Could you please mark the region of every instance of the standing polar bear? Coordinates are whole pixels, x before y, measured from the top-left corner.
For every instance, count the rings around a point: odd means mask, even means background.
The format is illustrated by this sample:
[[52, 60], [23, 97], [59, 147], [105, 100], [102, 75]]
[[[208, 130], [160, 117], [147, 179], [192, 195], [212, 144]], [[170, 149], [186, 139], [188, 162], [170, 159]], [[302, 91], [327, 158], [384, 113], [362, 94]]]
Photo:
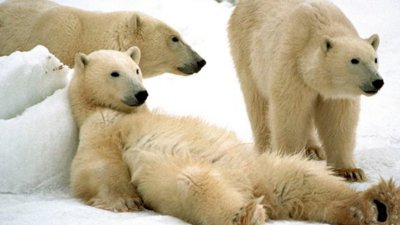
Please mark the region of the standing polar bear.
[[[327, 1], [279, 0], [244, 0], [239, 2], [230, 19], [229, 26], [229, 35], [231, 51], [243, 92], [255, 142], [260, 152], [264, 152], [270, 146], [276, 151], [295, 153], [305, 150], [306, 155], [323, 160], [326, 154], [327, 163], [334, 168], [337, 173], [351, 181], [365, 181], [364, 172], [355, 166], [353, 155], [359, 112], [359, 95], [374, 95], [383, 85], [383, 81], [377, 70], [378, 68], [376, 51], [380, 40], [375, 34], [366, 39], [360, 38], [352, 24], [336, 6]], [[322, 150], [317, 138], [322, 142]], [[316, 127], [318, 136], [314, 135]]]
[[126, 50], [135, 44], [143, 51], [141, 66], [144, 76], [148, 77], [167, 72], [177, 74], [192, 74], [198, 72], [207, 63], [184, 42], [179, 33], [164, 23], [152, 17], [136, 12], [117, 12], [103, 13], [86, 11], [70, 7], [62, 6], [47, 0], [10, 0], [0, 4], [0, 56], [9, 54], [17, 50], [29, 50], [39, 44], [46, 46], [52, 53], [64, 63], [72, 68], [75, 54], [79, 52], [87, 54], [96, 50], [105, 49]]
[[196, 118], [171, 116], [155, 112], [148, 111], [144, 103], [144, 88], [141, 84], [140, 71], [133, 59], [137, 62], [140, 54], [135, 47], [124, 53], [112, 51], [100, 51], [76, 57], [76, 69], [69, 91], [74, 118], [80, 118], [84, 121], [80, 127], [80, 142], [71, 169], [71, 188], [75, 196], [94, 206], [114, 211], [141, 210], [144, 206], [159, 213], [175, 216], [195, 225], [261, 225], [268, 219], [291, 219], [315, 221], [337, 224], [398, 224], [400, 220], [398, 213], [400, 209], [400, 188], [395, 186], [393, 182], [384, 181], [361, 192], [355, 191], [340, 178], [331, 175], [326, 167], [317, 162], [305, 160], [300, 155], [284, 156], [268, 152], [259, 154], [248, 145], [240, 142], [234, 133], [224, 129], [209, 125]]

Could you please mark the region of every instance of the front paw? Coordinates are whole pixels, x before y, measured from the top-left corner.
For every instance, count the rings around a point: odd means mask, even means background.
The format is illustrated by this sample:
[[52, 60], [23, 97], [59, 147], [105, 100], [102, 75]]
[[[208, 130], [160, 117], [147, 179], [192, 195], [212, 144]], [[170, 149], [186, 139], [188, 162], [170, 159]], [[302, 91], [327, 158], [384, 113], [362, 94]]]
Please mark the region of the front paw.
[[348, 181], [351, 182], [365, 182], [367, 179], [367, 177], [362, 169], [358, 168], [340, 168], [338, 169], [334, 169], [335, 174], [344, 178]]
[[143, 202], [140, 197], [135, 197], [117, 198], [113, 198], [105, 199], [94, 197], [96, 198], [89, 199], [88, 204], [97, 208], [115, 212], [142, 211], [144, 208]]

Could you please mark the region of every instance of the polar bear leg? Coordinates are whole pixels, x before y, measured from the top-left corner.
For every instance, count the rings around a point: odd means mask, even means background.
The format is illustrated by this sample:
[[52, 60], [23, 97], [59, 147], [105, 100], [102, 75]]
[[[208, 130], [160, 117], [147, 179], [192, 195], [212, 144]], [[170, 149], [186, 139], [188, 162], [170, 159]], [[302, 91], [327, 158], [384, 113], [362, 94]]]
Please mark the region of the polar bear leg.
[[[75, 167], [71, 175], [71, 187], [73, 194], [86, 202], [86, 203], [95, 207], [107, 210], [120, 212], [131, 211], [137, 211], [143, 209], [143, 205], [133, 186], [130, 182], [130, 178], [128, 169], [121, 159], [113, 158], [97, 157], [95, 156], [78, 166]], [[106, 151], [110, 149], [103, 149]]]
[[272, 219], [288, 219], [311, 220], [323, 222], [328, 222], [324, 216], [331, 210], [330, 206], [352, 197], [355, 193], [341, 178], [333, 176], [326, 166], [319, 162], [306, 160], [304, 156], [299, 154], [291, 156], [272, 153], [267, 153], [259, 156], [254, 163], [255, 168], [251, 169], [249, 172], [252, 183], [258, 184], [256, 190], [260, 191], [255, 195], [264, 195], [267, 202], [262, 202], [271, 205], [272, 210], [267, 215]]
[[[270, 146], [270, 141], [271, 141], [268, 117], [268, 102], [258, 91], [254, 85], [251, 91], [244, 91], [244, 94], [247, 111], [248, 116], [250, 121], [254, 139], [257, 148], [260, 153], [265, 152]], [[244, 85], [242, 82], [242, 89], [244, 90]]]
[[325, 152], [324, 151], [319, 141], [315, 127], [316, 126], [312, 126], [310, 129], [309, 134], [309, 138], [308, 136], [307, 143], [305, 149], [305, 153], [307, 157], [307, 158], [315, 160], [325, 160], [326, 158]]
[[272, 209], [268, 213], [269, 218], [274, 219], [292, 219], [314, 221], [336, 224], [371, 224], [375, 221], [385, 222], [382, 224], [398, 223], [400, 219], [398, 215], [400, 208], [399, 202], [400, 196], [400, 188], [395, 186], [392, 181], [387, 182], [383, 181], [378, 185], [372, 187], [363, 192], [358, 192], [354, 190], [342, 179], [331, 174], [327, 167], [316, 161], [310, 161], [303, 159], [299, 155], [295, 156], [282, 156], [271, 154], [263, 154], [255, 161], [255, 165], [260, 171], [250, 170], [250, 176], [254, 184], [258, 184], [256, 190], [258, 195], [264, 195]]
[[131, 162], [136, 164], [136, 171], [133, 172], [132, 181], [141, 195], [146, 206], [160, 213], [177, 217], [194, 224], [208, 224], [212, 225], [223, 224], [230, 224], [251, 225], [264, 224], [266, 217], [265, 211], [260, 202], [262, 198], [257, 199], [252, 197], [251, 189], [244, 192], [221, 171], [211, 163], [188, 155], [156, 153], [142, 151], [139, 155], [139, 159]]
[[321, 100], [317, 105], [316, 120], [315, 120], [321, 141], [327, 157], [327, 163], [334, 168], [338, 175], [345, 177], [349, 181], [354, 181], [358, 182], [366, 180], [366, 176], [362, 170], [358, 168], [356, 168], [353, 157], [353, 151], [355, 147], [356, 129], [358, 121], [359, 107], [359, 100], [331, 99], [327, 100]]
[[248, 65], [237, 64], [236, 66], [240, 81], [242, 91], [245, 101], [246, 108], [251, 127], [254, 140], [257, 150], [261, 153], [265, 152], [270, 146], [270, 140], [271, 142], [268, 114], [268, 101], [266, 97], [259, 91], [252, 77], [251, 71]]
[[289, 98], [281, 91], [270, 96], [269, 100], [270, 104], [269, 110], [271, 134], [271, 141], [273, 152], [284, 152], [288, 154], [293, 154], [298, 153], [304, 150], [312, 127], [312, 119], [314, 102], [311, 100], [310, 93], [301, 90], [301, 86], [297, 88], [300, 90], [294, 90], [294, 94]]
[[[113, 142], [111, 135], [104, 129], [98, 130], [94, 129], [86, 132], [82, 128], [81, 133], [81, 140], [75, 157], [71, 167], [71, 188], [73, 195], [85, 201], [86, 203], [95, 207], [112, 211], [137, 211], [143, 209], [143, 205], [141, 200], [130, 181], [130, 175], [128, 167], [123, 161], [120, 148], [118, 143]], [[82, 137], [86, 133], [86, 139]]]

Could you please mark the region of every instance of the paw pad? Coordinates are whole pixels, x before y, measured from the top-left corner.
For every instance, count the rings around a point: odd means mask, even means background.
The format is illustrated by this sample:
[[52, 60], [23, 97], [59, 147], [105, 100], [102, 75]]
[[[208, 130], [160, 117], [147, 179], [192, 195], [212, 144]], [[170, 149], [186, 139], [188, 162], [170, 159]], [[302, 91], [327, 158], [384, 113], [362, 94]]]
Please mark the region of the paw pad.
[[386, 205], [381, 202], [382, 201], [377, 200], [373, 200], [373, 201], [376, 206], [378, 212], [377, 219], [378, 222], [385, 222], [387, 219], [388, 218], [387, 209]]

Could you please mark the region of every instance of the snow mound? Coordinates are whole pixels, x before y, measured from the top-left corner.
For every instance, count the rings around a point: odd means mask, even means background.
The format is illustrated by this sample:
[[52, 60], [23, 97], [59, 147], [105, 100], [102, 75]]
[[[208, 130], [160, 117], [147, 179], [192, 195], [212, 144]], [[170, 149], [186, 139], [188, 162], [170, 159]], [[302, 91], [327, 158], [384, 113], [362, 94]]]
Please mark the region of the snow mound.
[[5, 57], [0, 57], [0, 119], [0, 175], [0, 193], [28, 193], [36, 191], [44, 192], [67, 186], [70, 163], [74, 155], [77, 144], [77, 131], [70, 110], [67, 92], [67, 88], [57, 91], [55, 90], [65, 87], [69, 70], [43, 46], [39, 46], [28, 52], [17, 52]]
[[0, 57], [0, 115], [0, 119], [9, 119], [22, 113], [27, 108], [41, 101], [48, 96], [52, 94], [56, 90], [65, 86], [67, 82], [68, 67], [64, 65], [52, 54], [44, 47], [39, 45], [27, 52], [15, 52], [8, 56]]

